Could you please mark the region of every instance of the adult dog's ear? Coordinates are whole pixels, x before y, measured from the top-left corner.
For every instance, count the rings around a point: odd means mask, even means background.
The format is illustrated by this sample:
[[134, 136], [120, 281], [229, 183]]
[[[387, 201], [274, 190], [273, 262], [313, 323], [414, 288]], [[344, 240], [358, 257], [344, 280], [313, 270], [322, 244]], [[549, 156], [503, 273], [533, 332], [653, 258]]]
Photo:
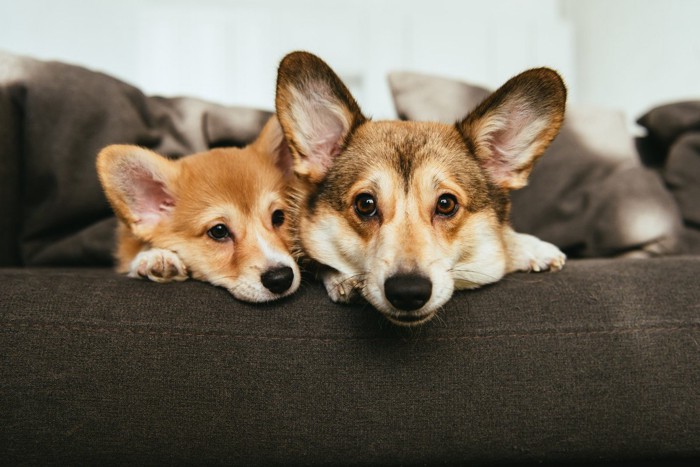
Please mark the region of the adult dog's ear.
[[125, 223], [138, 238], [149, 242], [152, 233], [162, 221], [170, 217], [176, 203], [174, 188], [179, 166], [175, 162], [144, 148], [130, 145], [112, 145], [103, 149], [97, 156], [97, 172], [105, 193], [118, 218]]
[[553, 70], [546, 68], [539, 68], [526, 71], [512, 78], [487, 98], [463, 120], [456, 125], [479, 162], [495, 183], [504, 188], [510, 190], [521, 188], [527, 184], [527, 179], [535, 162], [543, 153], [558, 133], [564, 118], [566, 95], [566, 89], [560, 76]]
[[294, 52], [289, 54], [281, 61], [278, 72], [276, 95], [276, 111], [294, 159], [294, 172], [316, 183], [323, 180], [334, 159], [340, 152], [348, 137], [356, 127], [366, 120], [348, 89], [328, 65], [319, 58], [307, 52]]

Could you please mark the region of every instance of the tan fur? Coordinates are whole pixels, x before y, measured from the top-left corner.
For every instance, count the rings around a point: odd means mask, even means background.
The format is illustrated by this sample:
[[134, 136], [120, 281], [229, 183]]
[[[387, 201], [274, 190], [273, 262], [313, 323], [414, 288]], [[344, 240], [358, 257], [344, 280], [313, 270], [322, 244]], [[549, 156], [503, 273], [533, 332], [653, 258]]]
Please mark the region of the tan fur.
[[146, 244], [147, 243], [135, 236], [129, 228], [123, 222], [119, 222], [117, 228], [117, 248], [115, 252], [116, 268], [117, 272], [125, 274], [129, 272], [130, 266], [133, 259], [143, 250]]
[[[374, 122], [365, 118], [344, 84], [322, 60], [302, 51], [285, 56], [279, 67], [276, 102], [277, 112], [295, 160], [294, 168], [303, 183], [295, 202], [296, 236], [304, 255], [324, 266], [321, 274], [329, 296], [335, 301], [345, 302], [358, 293], [394, 323], [411, 326], [429, 321], [457, 289], [471, 289], [500, 280], [506, 273], [519, 270], [561, 269], [565, 256], [555, 247], [532, 236], [515, 233], [508, 223], [509, 208], [508, 191], [524, 186], [533, 165], [558, 132], [563, 119], [566, 91], [560, 77], [550, 69], [532, 69], [511, 79], [462, 120], [453, 126], [437, 123], [385, 121]], [[369, 198], [376, 209], [368, 214], [357, 210], [357, 201]], [[454, 208], [445, 215], [437, 209], [443, 201]]]
[[[106, 194], [120, 221], [116, 254], [118, 271], [135, 276], [147, 276], [153, 280], [182, 279], [178, 273], [185, 270], [194, 278], [227, 288], [235, 297], [249, 301], [266, 301], [294, 292], [300, 283], [299, 270], [290, 253], [292, 243], [288, 220], [276, 227], [272, 223], [272, 213], [277, 210], [288, 211], [289, 186], [279, 148], [286, 143], [274, 116], [255, 142], [243, 149], [219, 148], [185, 157], [173, 162], [144, 148], [120, 145], [108, 146], [97, 156], [98, 173]], [[146, 178], [160, 181], [167, 199], [160, 208], [144, 212], [131, 184], [137, 179]], [[275, 294], [261, 285], [261, 274], [277, 266], [291, 267], [295, 276], [292, 285], [283, 294]], [[233, 237], [223, 241], [215, 241], [207, 232], [217, 224], [225, 224]], [[145, 262], [162, 251], [163, 259], [154, 262], [166, 270], [154, 271]], [[146, 259], [138, 257], [146, 252]]]

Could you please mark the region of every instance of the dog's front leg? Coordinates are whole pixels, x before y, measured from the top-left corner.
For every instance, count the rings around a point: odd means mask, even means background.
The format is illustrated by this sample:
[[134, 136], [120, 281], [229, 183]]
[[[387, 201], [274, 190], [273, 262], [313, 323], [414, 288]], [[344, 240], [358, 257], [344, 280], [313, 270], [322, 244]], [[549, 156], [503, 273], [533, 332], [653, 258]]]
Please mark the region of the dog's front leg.
[[163, 283], [173, 281], [182, 281], [188, 278], [187, 268], [178, 255], [174, 252], [169, 250], [157, 248], [151, 248], [139, 252], [130, 265], [128, 276], [136, 278], [147, 278], [155, 282]]
[[541, 240], [534, 236], [515, 232], [509, 227], [505, 236], [505, 240], [508, 253], [508, 272], [521, 271], [529, 271], [538, 272], [547, 270], [556, 271], [563, 269], [566, 259], [566, 255], [558, 249], [555, 245]]
[[331, 268], [324, 268], [319, 273], [328, 294], [332, 301], [338, 303], [349, 303], [357, 299], [359, 296], [357, 289], [360, 285], [360, 283], [356, 276], [346, 274]]

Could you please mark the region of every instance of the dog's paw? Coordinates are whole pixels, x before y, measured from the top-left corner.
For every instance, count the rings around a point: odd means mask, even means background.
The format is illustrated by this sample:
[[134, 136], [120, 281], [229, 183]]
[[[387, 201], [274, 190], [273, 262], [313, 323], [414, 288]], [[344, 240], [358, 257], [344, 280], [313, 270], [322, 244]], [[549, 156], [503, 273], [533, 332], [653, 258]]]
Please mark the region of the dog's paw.
[[156, 248], [152, 248], [141, 252], [135, 257], [130, 266], [129, 277], [142, 278], [146, 278], [152, 281], [162, 283], [173, 281], [182, 281], [188, 278], [187, 268], [177, 254], [169, 250]]
[[356, 289], [359, 285], [359, 282], [352, 277], [335, 270], [325, 270], [320, 274], [328, 295], [334, 303], [349, 303], [357, 298], [358, 293]]
[[553, 271], [557, 271], [562, 269], [566, 261], [566, 255], [558, 249], [555, 245], [541, 240], [531, 235], [517, 233], [513, 232], [509, 246], [510, 260], [510, 271], [528, 271], [539, 272], [548, 270]]

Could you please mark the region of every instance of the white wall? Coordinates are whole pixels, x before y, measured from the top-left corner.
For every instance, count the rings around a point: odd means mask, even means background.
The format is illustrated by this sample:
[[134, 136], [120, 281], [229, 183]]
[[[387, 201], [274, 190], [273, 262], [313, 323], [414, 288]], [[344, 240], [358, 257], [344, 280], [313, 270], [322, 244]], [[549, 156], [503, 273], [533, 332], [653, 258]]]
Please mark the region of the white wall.
[[650, 107], [664, 101], [700, 97], [700, 2], [693, 0], [363, 0], [75, 0], [0, 0], [0, 48], [41, 58], [65, 60], [117, 75], [151, 93], [170, 95], [188, 94], [230, 104], [272, 108], [276, 67], [283, 54], [293, 49], [308, 49], [326, 59], [348, 83], [365, 111], [377, 117], [394, 116], [385, 77], [387, 70], [409, 69], [451, 76], [494, 87], [524, 68], [546, 65], [560, 69], [569, 86], [571, 102], [623, 109], [631, 120]]
[[409, 69], [456, 77], [494, 86], [527, 67], [547, 64], [561, 69], [572, 84], [575, 80], [571, 51], [571, 31], [558, 15], [558, 0], [432, 1], [406, 0], [259, 0], [254, 2], [237, 0], [133, 0], [109, 1], [87, 0], [0, 0], [0, 17], [10, 18], [9, 27], [0, 28], [0, 48], [44, 58], [60, 59], [108, 72], [135, 84], [149, 93], [194, 95], [225, 103], [272, 108], [276, 70], [279, 60], [290, 50], [303, 49], [313, 51], [329, 62], [349, 84], [366, 113], [379, 117], [394, 117], [394, 112], [386, 80], [387, 71]]
[[631, 120], [638, 117], [655, 105], [664, 102], [688, 99], [700, 100], [700, 1], [691, 0], [563, 0], [563, 16], [572, 23], [576, 31], [576, 49], [577, 97], [579, 101], [595, 105], [624, 109]]

